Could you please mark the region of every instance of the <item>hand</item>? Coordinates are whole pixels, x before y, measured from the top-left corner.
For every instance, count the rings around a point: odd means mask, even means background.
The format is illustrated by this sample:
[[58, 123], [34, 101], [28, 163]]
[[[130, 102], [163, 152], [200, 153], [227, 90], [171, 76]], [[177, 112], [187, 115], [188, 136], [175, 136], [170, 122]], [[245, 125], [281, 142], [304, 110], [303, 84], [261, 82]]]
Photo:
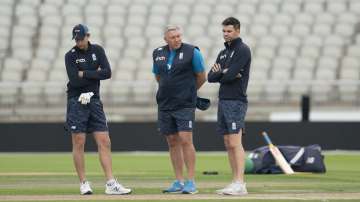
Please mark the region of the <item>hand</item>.
[[221, 69], [220, 64], [216, 63], [212, 66], [211, 71], [214, 72], [219, 72]]
[[99, 65], [96, 71], [101, 71], [100, 65]]
[[90, 103], [91, 97], [95, 94], [92, 92], [88, 92], [86, 93], [82, 93], [79, 97], [78, 101], [82, 103], [81, 104], [85, 105], [89, 103]]
[[241, 78], [242, 76], [239, 72], [236, 76], [236, 78]]
[[78, 74], [79, 77], [82, 78], [83, 78], [84, 72], [85, 71], [79, 71]]

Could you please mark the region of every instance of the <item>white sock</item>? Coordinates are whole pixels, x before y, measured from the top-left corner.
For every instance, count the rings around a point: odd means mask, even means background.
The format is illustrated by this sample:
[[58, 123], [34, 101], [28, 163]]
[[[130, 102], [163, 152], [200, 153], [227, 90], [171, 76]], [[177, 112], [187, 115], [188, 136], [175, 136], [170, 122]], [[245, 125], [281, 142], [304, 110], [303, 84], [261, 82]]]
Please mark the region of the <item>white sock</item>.
[[237, 180], [232, 183], [239, 184], [244, 184], [242, 185], [246, 184], [242, 181], [238, 180]]
[[116, 181], [117, 180], [113, 178], [113, 179], [108, 180], [106, 183], [106, 184], [111, 185], [115, 183]]

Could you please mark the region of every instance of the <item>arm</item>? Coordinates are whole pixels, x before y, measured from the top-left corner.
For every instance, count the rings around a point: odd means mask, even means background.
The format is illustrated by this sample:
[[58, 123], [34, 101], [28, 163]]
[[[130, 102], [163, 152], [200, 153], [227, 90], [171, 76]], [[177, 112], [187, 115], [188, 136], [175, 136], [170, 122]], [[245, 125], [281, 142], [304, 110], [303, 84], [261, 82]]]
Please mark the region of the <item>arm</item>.
[[156, 81], [159, 82], [160, 78], [158, 67], [154, 64], [153, 65], [152, 72], [154, 73]]
[[221, 71], [220, 64], [216, 63], [212, 66], [212, 67], [208, 74], [208, 81], [211, 83], [219, 82], [222, 76], [223, 75]]
[[156, 75], [155, 78], [158, 83], [160, 79], [160, 76], [158, 75]]
[[221, 51], [218, 55], [214, 65], [210, 68], [212, 69], [208, 72], [208, 82], [213, 83], [219, 82], [222, 76], [221, 69], [219, 62], [219, 55], [223, 52]]
[[111, 70], [110, 65], [106, 56], [105, 52], [103, 48], [100, 48], [99, 58], [98, 56], [100, 66], [99, 67], [97, 70], [85, 70], [83, 73], [83, 78], [89, 79], [100, 80], [105, 80], [110, 78], [111, 76]]
[[233, 57], [235, 57], [228, 68], [223, 70], [223, 75], [221, 79], [220, 78], [220, 83], [229, 83], [239, 78], [239, 74], [241, 69], [243, 69], [248, 62], [251, 56], [250, 55], [250, 51], [247, 49], [243, 49], [241, 50], [236, 52]]
[[74, 59], [72, 58], [70, 53], [67, 53], [65, 56], [65, 64], [68, 77], [70, 85], [76, 87], [82, 87], [93, 84], [93, 82], [92, 81], [81, 78], [80, 78], [78, 74], [79, 70], [76, 64]]
[[198, 89], [204, 84], [206, 80], [206, 76], [204, 64], [204, 60], [203, 57], [200, 52], [198, 48], [194, 48], [194, 53], [192, 61], [193, 70], [195, 74], [196, 78], [196, 82], [197, 88]]
[[206, 76], [205, 71], [201, 72], [195, 74], [196, 76], [196, 78], [197, 90], [201, 88], [200, 87], [204, 84], [206, 80]]

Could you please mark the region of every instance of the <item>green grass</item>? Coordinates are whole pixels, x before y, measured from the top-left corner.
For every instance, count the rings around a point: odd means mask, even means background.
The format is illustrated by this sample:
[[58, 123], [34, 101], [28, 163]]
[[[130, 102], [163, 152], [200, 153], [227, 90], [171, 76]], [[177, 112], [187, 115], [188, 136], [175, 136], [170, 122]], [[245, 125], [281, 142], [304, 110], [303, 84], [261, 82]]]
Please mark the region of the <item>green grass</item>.
[[[245, 202], [253, 202], [256, 200], [250, 200], [244, 199], [238, 200], [240, 199], [213, 199], [215, 200], [209, 199], [211, 200], [196, 200], [196, 202], [206, 202], [210, 201], [223, 202], [240, 202], [238, 201]], [[360, 201], [356, 199], [354, 200], [306, 200], [306, 202], [356, 202]], [[265, 200], [260, 200], [258, 201], [265, 202], [289, 202], [299, 202], [303, 200], [278, 200], [280, 199], [275, 200], [271, 200], [263, 199]], [[189, 201], [191, 200], [161, 200], [161, 202], [180, 202]], [[85, 201], [100, 202], [112, 202], [108, 200], [100, 200], [102, 201], [96, 200], [87, 200]], [[136, 200], [131, 200], [131, 202], [144, 202], [144, 200]], [[69, 201], [65, 201], [51, 200], [51, 202], [69, 202]], [[23, 201], [13, 201], [13, 200], [10, 202], [25, 202]], [[26, 202], [39, 202], [37, 201], [31, 201], [27, 200]], [[152, 200], [145, 200], [146, 201], [154, 201]], [[72, 202], [74, 202], [75, 201], [70, 201]], [[112, 200], [115, 201], [117, 200]]]
[[[196, 200], [196, 202], [206, 202], [210, 201], [223, 202], [240, 202], [238, 201], [245, 202], [253, 202], [256, 200], [250, 200], [244, 199], [238, 200], [240, 199], [217, 199], [211, 200], [213, 199], [209, 200]], [[356, 199], [354, 200], [306, 200], [306, 202], [357, 202], [360, 200]], [[280, 199], [274, 200], [269, 200], [265, 199], [263, 200], [259, 200], [257, 201], [266, 202], [290, 202], [299, 202], [304, 200], [278, 200]], [[191, 200], [161, 200], [161, 202], [180, 202], [189, 201]], [[87, 200], [85, 201], [100, 202], [112, 202], [108, 200], [101, 201], [97, 200]], [[144, 200], [136, 200], [131, 200], [131, 202], [144, 202]], [[51, 202], [69, 202], [69, 201], [65, 201], [51, 200]], [[31, 201], [27, 200], [27, 202], [39, 202], [37, 201]], [[13, 202], [25, 202], [23, 201], [10, 201]], [[152, 200], [145, 200], [146, 201], [154, 201]], [[74, 202], [75, 201], [70, 201], [72, 202]]]
[[[78, 195], [78, 181], [73, 166], [71, 153], [0, 153], [0, 196], [11, 195]], [[248, 191], [252, 194], [327, 193], [360, 193], [360, 153], [350, 154], [329, 154], [325, 158], [327, 173], [323, 174], [315, 174], [303, 173], [290, 176], [282, 175], [245, 175], [248, 186]], [[173, 179], [173, 174], [167, 153], [113, 153], [113, 160], [114, 175], [124, 184], [134, 189], [134, 195], [151, 194], [160, 194], [162, 189], [166, 187]], [[225, 153], [197, 153], [197, 183], [201, 194], [213, 194], [215, 190], [222, 187], [230, 181], [231, 175]], [[86, 168], [88, 175], [88, 179], [92, 182], [95, 193], [102, 194], [104, 185], [103, 174], [96, 153], [87, 153], [86, 158]], [[202, 171], [218, 171], [220, 175], [202, 175]], [[218, 199], [215, 201], [237, 201], [231, 198], [227, 199]], [[247, 199], [242, 201], [265, 201], [258, 199]], [[352, 200], [326, 200], [324, 201], [350, 201]], [[299, 201], [297, 200], [273, 200], [277, 201]], [[184, 201], [187, 200], [171, 200], [171, 202]], [[360, 201], [360, 198], [352, 201]], [[199, 202], [206, 200], [195, 200]]]

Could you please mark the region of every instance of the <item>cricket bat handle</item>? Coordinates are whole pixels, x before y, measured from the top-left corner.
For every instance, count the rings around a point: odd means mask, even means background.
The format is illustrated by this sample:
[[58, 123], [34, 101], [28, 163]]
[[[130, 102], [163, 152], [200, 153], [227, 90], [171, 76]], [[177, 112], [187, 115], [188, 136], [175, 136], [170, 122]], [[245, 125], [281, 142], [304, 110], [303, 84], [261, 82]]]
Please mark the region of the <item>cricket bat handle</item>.
[[268, 135], [264, 130], [262, 133], [262, 135], [263, 135], [265, 140], [268, 145], [273, 145]]
[[279, 149], [275, 146], [273, 145], [267, 133], [264, 131], [262, 134], [265, 140], [269, 146], [270, 151], [274, 158], [277, 163], [286, 175], [287, 174], [293, 174], [294, 172], [284, 157], [281, 153]]

